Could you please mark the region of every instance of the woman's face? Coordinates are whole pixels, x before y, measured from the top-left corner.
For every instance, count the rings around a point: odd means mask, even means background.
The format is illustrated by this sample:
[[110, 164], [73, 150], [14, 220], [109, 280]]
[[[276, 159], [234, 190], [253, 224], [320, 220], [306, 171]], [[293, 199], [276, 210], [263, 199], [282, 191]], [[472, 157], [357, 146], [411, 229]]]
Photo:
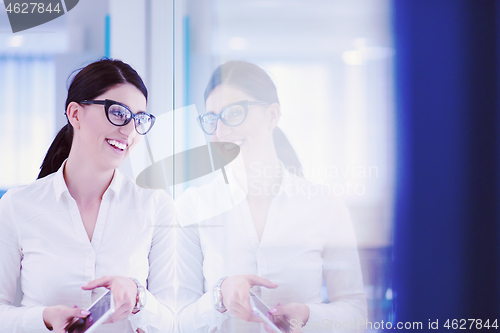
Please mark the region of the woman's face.
[[[124, 126], [116, 126], [110, 123], [106, 117], [104, 105], [84, 105], [75, 103], [79, 109], [78, 114], [78, 122], [73, 125], [75, 132], [74, 140], [78, 140], [78, 149], [82, 150], [82, 155], [86, 160], [90, 159], [96, 163], [100, 169], [108, 170], [118, 168], [134, 146], [140, 140], [140, 136], [135, 129], [134, 119]], [[146, 112], [146, 99], [142, 92], [133, 85], [128, 83], [115, 86], [93, 100], [103, 100], [107, 99], [115, 101], [125, 105], [134, 113], [142, 112]]]
[[[230, 142], [239, 145], [243, 154], [257, 154], [272, 147], [272, 133], [279, 119], [279, 107], [276, 103], [269, 105], [249, 105], [248, 110], [247, 117], [241, 125], [233, 127], [225, 125], [222, 121], [218, 120], [216, 131], [211, 136], [211, 140], [215, 142]], [[224, 108], [230, 104], [242, 101], [256, 101], [255, 98], [233, 86], [227, 85], [220, 85], [211, 92], [206, 101], [206, 112], [211, 113], [219, 114]]]

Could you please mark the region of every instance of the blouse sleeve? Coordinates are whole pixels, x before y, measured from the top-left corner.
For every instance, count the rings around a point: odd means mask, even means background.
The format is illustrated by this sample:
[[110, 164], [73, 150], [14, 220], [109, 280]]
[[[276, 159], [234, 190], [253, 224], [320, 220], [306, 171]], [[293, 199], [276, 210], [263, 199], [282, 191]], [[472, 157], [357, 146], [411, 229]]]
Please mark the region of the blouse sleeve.
[[307, 304], [310, 310], [310, 315], [306, 327], [308, 332], [321, 332], [327, 329], [342, 332], [364, 332], [367, 312], [366, 296], [364, 292], [360, 265], [355, 236], [348, 210], [342, 200], [335, 199], [330, 211], [329, 217], [330, 221], [325, 221], [326, 230], [323, 252], [323, 272], [330, 304]]
[[202, 268], [203, 262], [203, 257], [200, 245], [198, 229], [196, 225], [190, 225], [180, 229], [177, 246], [178, 264], [178, 271], [179, 287], [177, 296], [178, 316], [178, 332], [216, 332], [227, 318], [227, 314], [218, 312], [213, 306], [211, 292], [204, 292], [204, 280]]
[[8, 191], [0, 200], [0, 295], [0, 333], [4, 333], [21, 332], [30, 333], [49, 332], [43, 320], [43, 311], [46, 307], [16, 307], [11, 305], [15, 298], [17, 281], [20, 275], [22, 252], [17, 231], [15, 225], [15, 216], [13, 212], [11, 201], [11, 196]]
[[175, 234], [176, 218], [175, 209], [172, 198], [163, 191], [157, 191], [155, 194], [155, 216], [153, 237], [149, 254], [149, 275], [147, 280], [146, 303], [145, 307], [137, 313], [128, 317], [134, 332], [139, 328], [148, 333], [153, 332], [173, 332], [174, 328], [175, 318], [173, 312], [175, 299], [174, 286], [174, 282], [175, 274], [174, 270], [175, 262]]
[[200, 241], [200, 236], [197, 222], [199, 218], [196, 214], [194, 207], [198, 207], [197, 196], [188, 189], [176, 202], [180, 226], [176, 239], [177, 271], [177, 277], [179, 284], [176, 298], [177, 312], [177, 332], [215, 332], [220, 329], [223, 322], [228, 318], [227, 313], [220, 313], [213, 306], [211, 293], [204, 290], [203, 259], [203, 254]]

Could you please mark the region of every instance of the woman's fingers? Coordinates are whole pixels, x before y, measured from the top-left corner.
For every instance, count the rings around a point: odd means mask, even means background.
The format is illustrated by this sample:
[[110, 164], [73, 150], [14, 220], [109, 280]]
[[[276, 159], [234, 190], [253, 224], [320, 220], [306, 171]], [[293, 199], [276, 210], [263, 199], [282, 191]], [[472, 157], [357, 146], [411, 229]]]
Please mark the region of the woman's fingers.
[[52, 327], [53, 332], [58, 333], [64, 333], [66, 328], [69, 324], [69, 323], [73, 322], [74, 318], [83, 318], [87, 317], [90, 313], [89, 311], [77, 308], [72, 308], [65, 306], [59, 305], [61, 306], [57, 306], [47, 307], [44, 311], [44, 320], [48, 326]]
[[254, 275], [248, 275], [248, 279], [251, 286], [257, 285], [260, 286], [264, 286], [264, 287], [273, 289], [278, 287], [279, 285], [268, 280], [264, 278]]
[[275, 316], [282, 315], [286, 315], [284, 307], [280, 305], [277, 305], [277, 306], [269, 310], [269, 313]]
[[[269, 311], [269, 313], [265, 316], [268, 318], [276, 325], [281, 332], [286, 332], [286, 333], [290, 332], [290, 324], [286, 316], [284, 315], [275, 315], [271, 314], [271, 310], [276, 309], [274, 308]], [[265, 331], [271, 332], [275, 332], [275, 331], [268, 327]], [[276, 307], [280, 306], [279, 302], [276, 306]], [[275, 313], [278, 311], [272, 311]], [[280, 308], [281, 311], [281, 306]]]
[[90, 313], [90, 312], [86, 310], [77, 308], [69, 308], [70, 313], [68, 315], [68, 319], [70, 319], [73, 317], [80, 318], [84, 318], [91, 314]]
[[89, 290], [101, 287], [105, 287], [110, 290], [113, 296], [115, 311], [106, 321], [106, 323], [113, 323], [122, 319], [130, 315], [136, 303], [137, 290], [137, 286], [133, 280], [129, 278], [118, 276], [105, 276], [89, 282], [89, 283], [81, 287], [85, 290]]
[[134, 281], [129, 278], [122, 277], [116, 276], [118, 277], [111, 277], [108, 283], [108, 287], [113, 295], [115, 311], [106, 322], [112, 323], [120, 320], [127, 317], [131, 314], [134, 307], [136, 303], [137, 287]]
[[232, 276], [225, 279], [221, 286], [221, 290], [223, 295], [224, 305], [230, 313], [238, 317], [247, 321], [261, 321], [258, 317], [254, 315], [250, 302], [250, 298], [249, 293], [252, 286], [257, 285], [269, 288], [276, 288], [278, 285], [264, 278], [259, 277], [255, 275], [240, 275], [236, 276]]
[[274, 320], [273, 321], [278, 328], [283, 332], [291, 332], [291, 326], [289, 321], [286, 316], [274, 316], [273, 318]]
[[94, 289], [98, 287], [104, 287], [108, 288], [109, 287], [111, 282], [113, 279], [113, 277], [104, 276], [104, 277], [99, 278], [92, 281], [87, 284], [83, 285], [82, 288], [84, 290], [90, 290]]
[[[306, 323], [308, 320], [310, 312], [308, 306], [304, 304], [298, 303], [290, 303], [283, 306], [279, 305], [271, 309], [270, 309], [269, 313], [273, 315], [274, 321], [277, 326], [284, 332], [300, 332], [302, 324], [294, 328], [292, 327], [291, 323], [295, 322], [298, 323]], [[278, 323], [278, 318], [283, 319], [281, 324]], [[282, 328], [286, 327], [286, 331]]]

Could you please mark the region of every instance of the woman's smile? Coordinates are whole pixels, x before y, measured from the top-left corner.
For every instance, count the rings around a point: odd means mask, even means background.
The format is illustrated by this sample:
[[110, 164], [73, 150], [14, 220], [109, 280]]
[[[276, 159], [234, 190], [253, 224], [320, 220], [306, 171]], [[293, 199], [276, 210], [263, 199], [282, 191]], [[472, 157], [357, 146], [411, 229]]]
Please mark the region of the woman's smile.
[[112, 139], [106, 139], [106, 141], [111, 148], [117, 153], [122, 154], [124, 154], [127, 148], [128, 148], [128, 144], [118, 140]]

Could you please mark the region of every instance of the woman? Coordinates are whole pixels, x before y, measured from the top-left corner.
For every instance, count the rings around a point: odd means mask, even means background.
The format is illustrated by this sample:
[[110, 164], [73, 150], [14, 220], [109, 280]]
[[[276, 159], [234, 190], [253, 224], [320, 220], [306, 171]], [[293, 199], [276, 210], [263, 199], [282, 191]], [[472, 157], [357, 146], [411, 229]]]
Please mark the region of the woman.
[[[149, 131], [154, 122], [154, 116], [146, 113], [147, 89], [135, 70], [119, 60], [104, 59], [86, 66], [74, 78], [69, 88], [65, 112], [69, 123], [57, 134], [44, 160], [38, 180], [28, 185], [9, 190], [0, 201], [0, 311], [0, 332], [65, 332], [65, 327], [76, 318], [84, 318], [89, 314], [85, 309], [91, 305], [106, 288], [112, 291], [116, 310], [105, 325], [99, 327], [98, 332], [135, 332], [170, 331], [173, 326], [173, 315], [168, 305], [173, 300], [172, 277], [172, 238], [170, 225], [175, 217], [172, 199], [165, 192], [140, 189], [130, 178], [121, 174], [117, 169], [141, 136]], [[12, 307], [19, 276], [23, 292], [22, 307]]]
[[[205, 91], [206, 113], [197, 118], [203, 130], [220, 150], [234, 151], [234, 144], [238, 145], [241, 153], [227, 173], [227, 184], [221, 175], [211, 183], [200, 188], [187, 190], [176, 203], [182, 229], [178, 237], [179, 273], [180, 284], [177, 298], [179, 327], [179, 332], [256, 332], [270, 327], [261, 327], [253, 313], [248, 295], [251, 289], [271, 308], [267, 315], [285, 331], [299, 332], [304, 325], [310, 331], [324, 332], [329, 329], [338, 328], [364, 331], [363, 326], [355, 324], [366, 318], [366, 303], [355, 239], [348, 212], [343, 202], [329, 194], [328, 189], [303, 180], [299, 160], [282, 131], [277, 127], [281, 114], [276, 88], [267, 73], [254, 64], [238, 61], [231, 61], [216, 68]], [[324, 277], [329, 303], [324, 303], [320, 294]], [[210, 207], [210, 213], [188, 211], [187, 207]]]

